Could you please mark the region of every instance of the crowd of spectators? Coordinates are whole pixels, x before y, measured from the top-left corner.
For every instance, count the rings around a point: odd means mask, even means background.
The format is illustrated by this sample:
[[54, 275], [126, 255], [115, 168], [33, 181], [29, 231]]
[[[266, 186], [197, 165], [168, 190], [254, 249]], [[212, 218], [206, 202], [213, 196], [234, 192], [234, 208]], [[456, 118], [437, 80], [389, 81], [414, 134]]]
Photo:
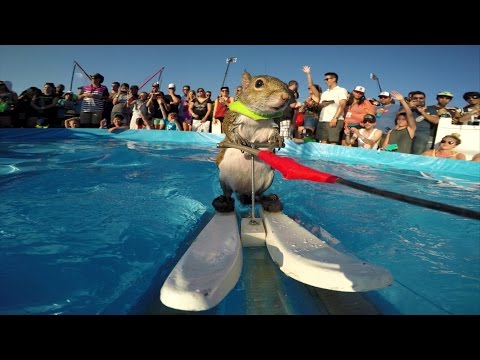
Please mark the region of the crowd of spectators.
[[[292, 139], [297, 143], [318, 142], [332, 144], [456, 159], [464, 159], [464, 155], [453, 150], [461, 141], [459, 134], [454, 133], [442, 139], [438, 149], [434, 148], [437, 129], [440, 119], [446, 117], [454, 124], [479, 124], [480, 108], [480, 93], [476, 91], [464, 92], [463, 97], [466, 103], [463, 108], [457, 108], [449, 105], [454, 95], [448, 91], [439, 91], [436, 95], [436, 103], [428, 105], [424, 91], [410, 91], [406, 97], [396, 91], [383, 91], [378, 94], [378, 99], [368, 98], [364, 85], [357, 85], [350, 91], [339, 85], [339, 74], [327, 71], [324, 75], [324, 88], [314, 83], [309, 66], [303, 66], [303, 72], [307, 75], [308, 95], [304, 100], [300, 100], [297, 80], [289, 80], [288, 85], [292, 97], [282, 116], [276, 120], [282, 137]], [[139, 86], [126, 83], [112, 82], [109, 90], [103, 83], [105, 78], [100, 74], [96, 73], [91, 76], [91, 83], [79, 88], [76, 94], [71, 91], [65, 91], [64, 85], [46, 82], [42, 89], [31, 87], [25, 90], [19, 96], [12, 90], [11, 81], [0, 81], [0, 127], [72, 128], [77, 127], [103, 128], [112, 131], [122, 129], [212, 132], [218, 123], [222, 123], [228, 107], [242, 91], [242, 86], [236, 87], [235, 94], [231, 96], [229, 87], [222, 86], [218, 95], [213, 100], [212, 92], [200, 87], [195, 90], [185, 84], [178, 95], [175, 83], [169, 83], [166, 92], [161, 91], [159, 82], [153, 83], [149, 91], [139, 92]]]

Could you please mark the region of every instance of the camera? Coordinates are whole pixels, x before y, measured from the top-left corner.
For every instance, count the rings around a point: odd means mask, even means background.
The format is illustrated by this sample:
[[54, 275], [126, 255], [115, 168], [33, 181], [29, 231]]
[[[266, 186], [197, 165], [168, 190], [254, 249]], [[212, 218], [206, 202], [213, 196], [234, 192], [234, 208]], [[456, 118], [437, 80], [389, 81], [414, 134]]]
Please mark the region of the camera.
[[425, 102], [423, 101], [419, 101], [417, 105], [417, 106], [424, 107], [425, 106]]

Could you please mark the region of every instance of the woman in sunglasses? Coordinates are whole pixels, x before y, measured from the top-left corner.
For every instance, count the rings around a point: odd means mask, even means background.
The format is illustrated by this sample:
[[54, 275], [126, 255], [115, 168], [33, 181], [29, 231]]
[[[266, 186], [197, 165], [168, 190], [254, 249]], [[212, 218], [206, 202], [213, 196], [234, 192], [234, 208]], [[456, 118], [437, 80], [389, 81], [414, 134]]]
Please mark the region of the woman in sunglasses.
[[425, 151], [422, 155], [440, 158], [447, 158], [457, 160], [466, 160], [465, 154], [452, 150], [461, 144], [460, 134], [454, 133], [449, 135], [444, 136], [440, 142], [439, 147], [435, 149]]

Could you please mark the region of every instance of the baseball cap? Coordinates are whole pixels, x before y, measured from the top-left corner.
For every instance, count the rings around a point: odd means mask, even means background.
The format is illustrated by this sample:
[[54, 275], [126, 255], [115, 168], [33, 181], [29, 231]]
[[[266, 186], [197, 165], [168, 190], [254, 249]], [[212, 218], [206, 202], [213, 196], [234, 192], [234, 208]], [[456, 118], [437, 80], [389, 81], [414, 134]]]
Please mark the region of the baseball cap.
[[382, 92], [377, 96], [385, 96], [390, 97], [390, 93], [385, 91], [383, 92]]
[[453, 98], [453, 94], [451, 92], [447, 91], [444, 91], [437, 93], [437, 96], [445, 96]]
[[356, 86], [354, 90], [355, 91], [361, 92], [364, 93], [366, 92], [366, 89], [362, 86]]
[[476, 96], [477, 98], [480, 97], [480, 93], [476, 91], [469, 91], [471, 92], [467, 92], [463, 94], [463, 98], [466, 102], [467, 100], [467, 98], [471, 96]]
[[168, 86], [169, 89], [174, 88], [176, 87], [174, 83], [170, 83]]

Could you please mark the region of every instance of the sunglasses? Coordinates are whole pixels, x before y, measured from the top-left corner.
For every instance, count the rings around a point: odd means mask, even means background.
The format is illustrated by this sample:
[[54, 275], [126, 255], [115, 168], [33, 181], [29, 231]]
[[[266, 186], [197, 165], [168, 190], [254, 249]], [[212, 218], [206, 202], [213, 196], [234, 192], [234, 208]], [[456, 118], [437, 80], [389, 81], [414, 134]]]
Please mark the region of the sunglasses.
[[367, 118], [368, 119], [364, 119], [363, 122], [366, 123], [373, 123], [377, 122], [373, 119]]
[[466, 97], [467, 101], [469, 99], [477, 99], [480, 97], [476, 96], [468, 96]]
[[329, 80], [334, 78], [325, 78], [324, 81], [328, 81]]
[[199, 89], [198, 88], [197, 93], [200, 92], [204, 92], [204, 90], [203, 89]]
[[454, 145], [457, 143], [454, 141], [441, 140], [441, 143], [448, 143], [450, 145]]
[[384, 99], [389, 98], [388, 96], [379, 96], [380, 99]]

